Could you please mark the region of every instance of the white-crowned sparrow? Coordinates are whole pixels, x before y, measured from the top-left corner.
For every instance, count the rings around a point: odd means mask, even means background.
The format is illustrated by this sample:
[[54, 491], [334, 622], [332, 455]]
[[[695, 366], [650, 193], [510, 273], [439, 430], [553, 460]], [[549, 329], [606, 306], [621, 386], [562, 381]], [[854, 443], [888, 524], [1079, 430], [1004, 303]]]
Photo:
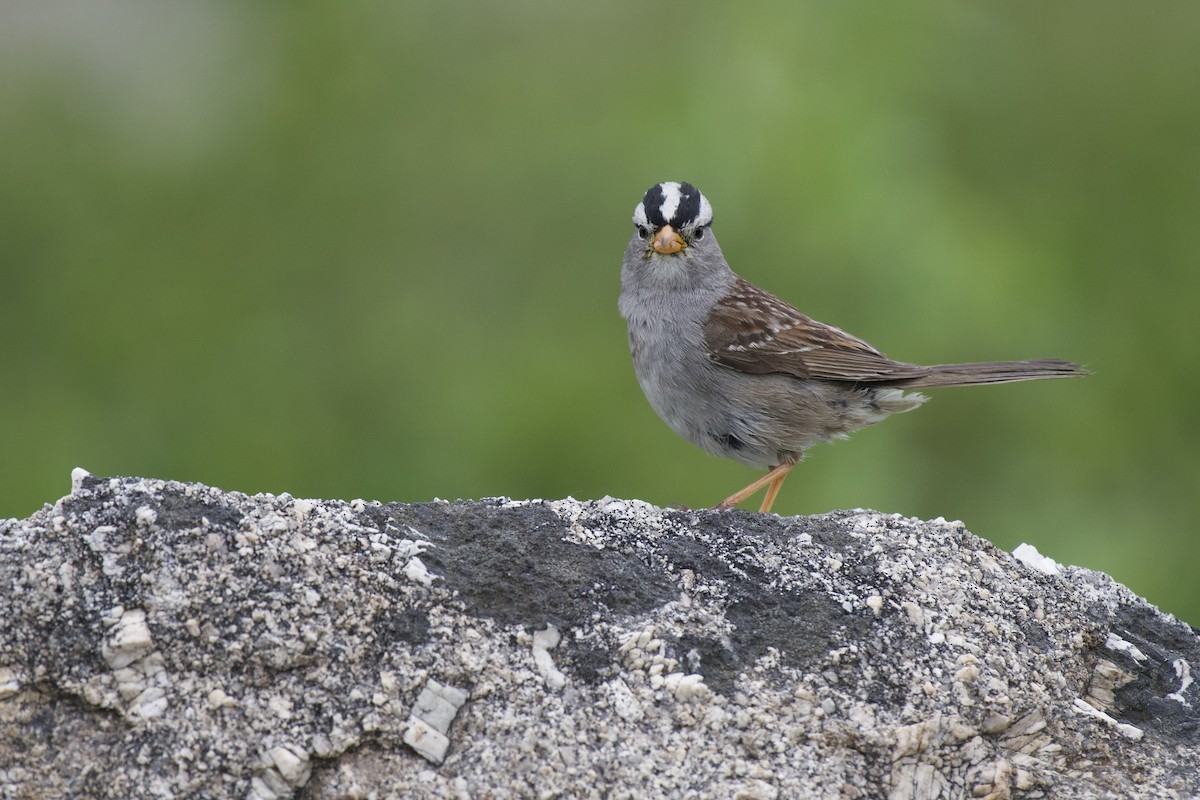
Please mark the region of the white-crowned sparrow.
[[1008, 382], [1087, 375], [1087, 371], [1072, 362], [1051, 359], [924, 366], [893, 361], [865, 341], [812, 319], [732, 272], [711, 230], [712, 205], [689, 183], [663, 182], [650, 188], [634, 211], [634, 232], [623, 258], [619, 309], [627, 321], [631, 352], [639, 383], [655, 412], [679, 435], [707, 452], [770, 471], [716, 506], [728, 509], [770, 484], [760, 511], [769, 511], [788, 472], [814, 442], [834, 439], [926, 402], [927, 397], [904, 389]]

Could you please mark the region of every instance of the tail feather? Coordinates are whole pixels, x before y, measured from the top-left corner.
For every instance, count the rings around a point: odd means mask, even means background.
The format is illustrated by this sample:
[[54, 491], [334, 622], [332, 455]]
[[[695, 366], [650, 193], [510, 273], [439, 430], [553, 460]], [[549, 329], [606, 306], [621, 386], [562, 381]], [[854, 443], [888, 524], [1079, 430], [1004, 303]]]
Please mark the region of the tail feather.
[[923, 388], [960, 386], [1058, 378], [1081, 377], [1089, 375], [1089, 371], [1074, 363], [1056, 359], [1036, 359], [1034, 360], [953, 364], [929, 366], [924, 374], [886, 382], [892, 386], [903, 388]]

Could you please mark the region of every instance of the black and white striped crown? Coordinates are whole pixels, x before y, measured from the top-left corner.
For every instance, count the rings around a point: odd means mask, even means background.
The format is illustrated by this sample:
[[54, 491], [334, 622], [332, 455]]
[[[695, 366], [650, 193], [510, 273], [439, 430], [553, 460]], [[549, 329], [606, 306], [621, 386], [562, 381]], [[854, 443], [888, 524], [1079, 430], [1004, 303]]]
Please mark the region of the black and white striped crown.
[[701, 228], [712, 223], [712, 208], [709, 202], [697, 188], [687, 182], [660, 182], [649, 189], [635, 209], [633, 220], [636, 226], [657, 230], [668, 224], [676, 230]]

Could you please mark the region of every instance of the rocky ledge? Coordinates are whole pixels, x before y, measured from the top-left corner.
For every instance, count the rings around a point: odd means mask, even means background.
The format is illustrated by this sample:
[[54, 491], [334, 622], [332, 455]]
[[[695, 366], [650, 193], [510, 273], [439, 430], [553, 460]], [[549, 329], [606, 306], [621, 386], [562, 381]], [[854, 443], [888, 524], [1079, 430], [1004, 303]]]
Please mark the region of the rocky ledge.
[[77, 469], [72, 493], [27, 519], [0, 521], [0, 796], [6, 798], [131, 797], [730, 798], [1193, 797], [1200, 793], [1200, 637], [1197, 630], [1163, 613], [1102, 573], [1058, 565], [1025, 549], [1017, 559], [953, 523], [856, 510], [795, 519], [741, 512], [673, 511], [627, 500], [431, 502], [409, 505], [254, 496], [162, 480], [93, 477]]

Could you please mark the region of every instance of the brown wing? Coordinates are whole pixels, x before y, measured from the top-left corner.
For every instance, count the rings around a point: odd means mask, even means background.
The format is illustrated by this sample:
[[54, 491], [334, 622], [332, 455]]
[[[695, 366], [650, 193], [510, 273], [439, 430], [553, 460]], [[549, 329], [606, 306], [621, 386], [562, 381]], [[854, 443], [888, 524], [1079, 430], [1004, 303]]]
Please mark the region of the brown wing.
[[835, 327], [813, 320], [796, 309], [739, 277], [730, 293], [715, 306], [705, 325], [704, 335], [710, 358], [722, 365], [750, 373], [787, 373], [798, 377], [831, 380], [881, 382], [909, 379], [928, 374], [928, 368], [891, 360], [866, 342]]

